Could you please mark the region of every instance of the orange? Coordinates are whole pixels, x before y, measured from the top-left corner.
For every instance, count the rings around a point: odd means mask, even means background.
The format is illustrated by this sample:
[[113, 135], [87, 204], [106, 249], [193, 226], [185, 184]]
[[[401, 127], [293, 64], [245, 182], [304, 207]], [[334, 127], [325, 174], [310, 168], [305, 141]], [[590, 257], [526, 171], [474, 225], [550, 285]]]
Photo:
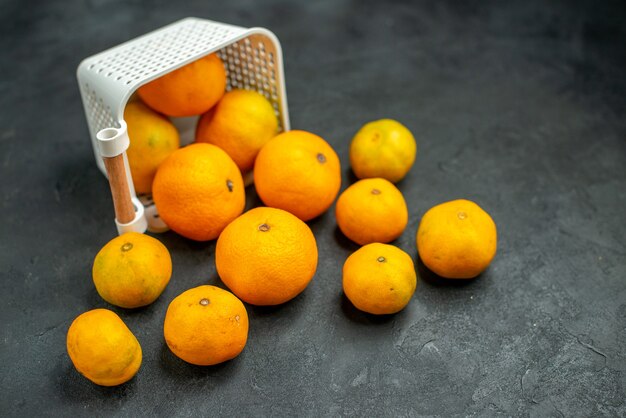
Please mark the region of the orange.
[[356, 134], [352, 140], [350, 147], [350, 160], [354, 174], [359, 178], [366, 178], [381, 177], [395, 183], [405, 177], [415, 161], [417, 146], [412, 133], [403, 125], [395, 120], [387, 119], [382, 119], [365, 124]]
[[194, 240], [203, 241], [215, 239], [230, 222], [242, 213], [245, 203], [245, 190], [240, 170], [228, 155], [219, 147], [209, 144], [192, 144], [176, 151], [162, 163], [158, 170], [153, 183], [153, 196], [156, 207], [162, 220], [173, 230], [181, 235]]
[[149, 106], [155, 110], [166, 115], [180, 117], [198, 115], [204, 113], [217, 103], [224, 93], [226, 84], [226, 74], [224, 66], [220, 58], [216, 54], [211, 54], [173, 71], [139, 88], [137, 92], [141, 99]]
[[151, 109], [139, 101], [134, 101], [127, 104], [124, 113], [124, 119], [127, 124], [130, 143], [127, 153], [128, 160], [136, 193], [147, 194], [151, 192], [152, 182], [158, 166], [174, 151], [179, 148], [180, 144], [178, 131], [169, 119]]
[[340, 161], [337, 155], [330, 145], [320, 137], [308, 132], [295, 130], [278, 135], [271, 140], [262, 148], [257, 157], [254, 168], [254, 178], [256, 190], [259, 196], [266, 205], [288, 211], [304, 221], [317, 217], [330, 207], [338, 193], [341, 183]]
[[134, 308], [147, 305], [155, 301], [161, 294], [169, 282], [172, 272], [172, 264], [169, 252], [161, 242], [151, 236], [133, 232], [129, 232], [112, 239], [99, 251], [95, 258], [92, 270], [93, 280], [98, 292], [103, 299], [114, 305], [125, 308]]
[[236, 163], [242, 172], [251, 171], [255, 159], [262, 146], [277, 134], [278, 120], [273, 107], [267, 99], [257, 92], [244, 90], [234, 90], [225, 94], [216, 106], [200, 118], [196, 132], [196, 142], [207, 142], [218, 146], [226, 151]]
[[377, 242], [386, 243], [392, 241], [400, 236], [406, 227], [408, 220], [408, 209], [402, 193], [390, 182], [381, 178], [373, 178], [358, 181], [349, 187], [339, 196], [336, 206], [336, 219], [339, 227], [346, 237], [361, 245]]
[[170, 304], [167, 310], [164, 323], [164, 335], [167, 345], [174, 354], [186, 362], [197, 365], [214, 365], [234, 358], [241, 353], [246, 344], [248, 335], [248, 315], [242, 302], [229, 292], [214, 286], [204, 285], [186, 291], [175, 298]]
[[373, 243], [364, 246], [349, 256], [343, 265], [343, 289], [346, 296], [357, 309], [373, 314], [393, 314], [403, 309], [409, 302], [416, 288], [417, 277], [412, 259], [408, 254], [395, 246], [378, 243]]
[[256, 305], [275, 305], [283, 303], [295, 297], [305, 289], [315, 273], [318, 259], [318, 253], [315, 238], [309, 227], [298, 218], [283, 210], [264, 207], [260, 207], [251, 210], [242, 215], [225, 228], [217, 242], [215, 256], [217, 272], [224, 283], [243, 301]]
[[108, 309], [94, 309], [78, 316], [72, 323], [68, 331], [66, 343], [69, 356], [76, 369], [84, 376], [92, 382], [102, 386], [115, 386], [127, 382], [136, 374], [140, 367], [142, 360], [142, 351], [139, 342], [118, 315]]
[[416, 238], [419, 255], [424, 264], [432, 271], [441, 277], [455, 279], [466, 279], [475, 277], [487, 268], [496, 254], [497, 240], [496, 226], [490, 215], [473, 202], [462, 199], [442, 203], [433, 207], [426, 212], [421, 221], [418, 229]]

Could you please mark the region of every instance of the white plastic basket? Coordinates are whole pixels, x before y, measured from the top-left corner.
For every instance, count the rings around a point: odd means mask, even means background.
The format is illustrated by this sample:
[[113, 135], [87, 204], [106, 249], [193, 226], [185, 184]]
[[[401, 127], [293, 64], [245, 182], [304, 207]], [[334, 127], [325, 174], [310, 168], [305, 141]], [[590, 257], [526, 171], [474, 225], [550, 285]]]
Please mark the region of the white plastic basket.
[[[244, 28], [198, 18], [186, 18], [100, 53], [87, 58], [80, 63], [77, 72], [78, 82], [97, 164], [101, 171], [106, 174], [97, 135], [102, 129], [126, 127], [122, 122], [126, 104], [139, 87], [167, 73], [216, 51], [225, 65], [227, 77], [227, 90], [238, 88], [258, 91], [272, 103], [279, 120], [279, 130], [286, 131], [290, 128], [285, 87], [282, 52], [278, 38], [265, 28]], [[149, 229], [155, 232], [168, 229], [160, 219], [150, 199], [142, 198]], [[172, 118], [177, 126], [182, 129], [181, 143], [190, 142], [197, 117], [191, 118]], [[137, 201], [127, 160], [126, 170], [133, 201]], [[138, 229], [128, 225], [125, 230]]]

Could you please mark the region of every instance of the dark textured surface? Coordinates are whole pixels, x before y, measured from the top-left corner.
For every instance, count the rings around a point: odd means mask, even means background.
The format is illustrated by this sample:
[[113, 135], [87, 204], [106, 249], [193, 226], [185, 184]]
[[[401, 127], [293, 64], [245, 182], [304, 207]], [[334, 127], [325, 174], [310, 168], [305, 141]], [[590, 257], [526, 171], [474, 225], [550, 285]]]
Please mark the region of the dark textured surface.
[[[285, 1], [158, 2], [98, 0], [54, 2], [0, 1], [0, 209], [1, 381], [0, 415], [138, 415], [479, 416], [626, 416], [626, 215], [626, 13], [623, 1], [586, 5], [573, 2], [478, 2], [464, 5], [334, 1], [292, 3]], [[74, 370], [65, 351], [65, 334], [72, 318], [89, 309], [109, 306], [99, 298], [91, 281], [91, 263], [98, 249], [115, 234], [111, 201], [106, 182], [94, 162], [75, 77], [76, 65], [85, 57], [185, 16], [205, 17], [242, 26], [267, 26], [283, 43], [292, 126], [319, 133], [335, 147], [343, 163], [344, 188], [350, 181], [347, 150], [352, 134], [366, 121], [383, 117], [399, 119], [415, 133], [420, 147], [416, 165], [400, 186], [408, 201], [411, 222], [397, 244], [415, 257], [414, 236], [421, 215], [434, 204], [461, 196], [474, 200], [491, 213], [499, 228], [499, 251], [489, 270], [476, 280], [457, 285], [432, 281], [420, 267], [421, 282], [408, 309], [392, 317], [375, 318], [359, 313], [341, 295], [341, 267], [345, 257], [357, 248], [337, 232], [332, 211], [310, 223], [321, 251], [318, 272], [308, 289], [294, 301], [276, 308], [248, 307], [251, 323], [249, 343], [240, 358], [217, 367], [195, 368], [175, 358], [163, 343], [162, 322], [168, 302], [185, 289], [205, 283], [219, 283], [214, 266], [214, 243], [193, 243], [170, 233], [158, 236], [171, 250], [175, 271], [169, 287], [154, 305], [133, 312], [116, 309], [142, 343], [145, 362], [134, 380], [118, 388], [95, 387]]]

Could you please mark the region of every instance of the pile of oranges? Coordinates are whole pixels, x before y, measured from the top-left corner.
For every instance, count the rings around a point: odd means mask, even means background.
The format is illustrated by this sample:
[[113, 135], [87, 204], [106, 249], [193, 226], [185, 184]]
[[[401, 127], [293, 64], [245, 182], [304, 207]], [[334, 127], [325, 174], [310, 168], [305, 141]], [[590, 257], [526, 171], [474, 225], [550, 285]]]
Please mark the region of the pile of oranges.
[[[358, 180], [338, 195], [341, 188], [341, 168], [339, 156], [325, 140], [314, 133], [297, 130], [279, 133], [279, 123], [272, 104], [260, 93], [244, 90], [226, 91], [226, 76], [222, 61], [215, 55], [209, 55], [141, 87], [135, 100], [126, 105], [125, 115], [131, 143], [127, 153], [135, 188], [140, 193], [151, 193], [160, 217], [174, 232], [196, 241], [217, 240], [215, 255], [216, 270], [229, 291], [206, 285], [187, 290], [171, 301], [165, 316], [163, 331], [168, 348], [178, 357], [195, 365], [214, 365], [236, 357], [247, 344], [249, 323], [245, 305], [275, 305], [285, 303], [300, 294], [314, 277], [319, 260], [315, 236], [305, 222], [322, 215], [336, 200], [335, 215], [338, 227], [347, 238], [362, 246], [347, 258], [343, 267], [343, 292], [356, 308], [371, 314], [394, 314], [408, 305], [416, 288], [417, 276], [411, 256], [391, 243], [405, 231], [409, 218], [409, 207], [396, 183], [404, 178], [415, 161], [417, 146], [411, 131], [397, 121], [385, 119], [367, 123], [353, 137], [350, 148], [350, 164]], [[455, 200], [435, 206], [425, 213], [415, 234], [418, 253], [425, 266], [444, 278], [463, 279], [477, 277], [490, 263], [496, 252], [496, 227], [490, 216], [475, 203], [465, 200]], [[108, 242], [96, 256], [93, 265], [93, 281], [100, 296], [111, 305], [135, 309], [157, 300], [170, 280], [173, 265], [167, 248], [152, 236], [128, 232]], [[109, 386], [124, 383], [138, 372], [143, 354], [138, 341], [119, 316], [107, 309], [96, 309], [76, 317], [67, 334], [67, 350], [77, 370], [96, 384]], [[194, 143], [181, 148], [179, 134], [168, 117], [199, 116]], [[253, 173], [255, 190], [265, 205], [244, 212], [246, 187], [243, 179]]]

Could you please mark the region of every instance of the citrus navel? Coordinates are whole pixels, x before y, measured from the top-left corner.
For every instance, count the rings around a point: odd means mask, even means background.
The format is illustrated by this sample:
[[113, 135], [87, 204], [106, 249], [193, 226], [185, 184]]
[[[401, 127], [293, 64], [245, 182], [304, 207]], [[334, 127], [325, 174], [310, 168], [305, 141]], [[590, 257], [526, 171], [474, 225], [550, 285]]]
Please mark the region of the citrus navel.
[[349, 256], [343, 265], [343, 289], [346, 296], [357, 309], [374, 314], [393, 314], [403, 309], [409, 302], [415, 290], [417, 277], [412, 259], [407, 253], [392, 245], [377, 243], [373, 243], [364, 246]]
[[429, 209], [423, 217], [418, 228], [416, 239], [418, 252], [421, 259], [428, 268], [441, 277], [455, 279], [466, 279], [475, 277], [488, 267], [495, 255], [497, 244], [497, 236], [496, 225], [490, 216], [475, 203], [464, 199], [460, 199], [443, 203]]
[[217, 241], [215, 256], [217, 272], [224, 283], [243, 301], [256, 305], [274, 305], [283, 303], [295, 297], [304, 290], [314, 275], [317, 267], [318, 253], [315, 238], [309, 227], [302, 221], [288, 212], [276, 208], [260, 207], [246, 212], [226, 227]]
[[170, 304], [167, 310], [164, 323], [164, 335], [167, 345], [174, 354], [186, 362], [196, 365], [214, 365], [232, 359], [241, 353], [246, 345], [249, 325], [247, 312], [242, 302], [229, 292], [214, 286], [204, 285], [186, 291], [175, 298]]
[[251, 170], [257, 155], [262, 146], [276, 135], [278, 126], [277, 117], [271, 104], [266, 98], [257, 92], [245, 90], [234, 90], [225, 94], [215, 107], [201, 117], [196, 130], [196, 142], [207, 142], [218, 146], [226, 151], [236, 163], [242, 172]]
[[353, 172], [359, 178], [381, 177], [395, 183], [403, 179], [414, 163], [417, 149], [415, 140], [411, 132], [403, 125], [395, 120], [387, 119], [382, 119], [365, 124], [356, 134], [353, 138], [350, 147], [350, 159]]
[[408, 220], [408, 209], [402, 193], [390, 182], [382, 178], [361, 179], [349, 187], [339, 196], [336, 206], [336, 220], [339, 227], [346, 237], [359, 244], [363, 245], [375, 242], [386, 243], [392, 241], [400, 236], [406, 227]]
[[224, 66], [220, 58], [215, 54], [211, 54], [175, 70], [140, 87], [137, 92], [141, 99], [149, 106], [155, 110], [166, 115], [178, 117], [198, 115], [207, 112], [224, 94], [226, 83], [226, 74]]
[[329, 144], [317, 135], [303, 131], [295, 130], [280, 134], [272, 139], [262, 148], [257, 157], [254, 168], [254, 180], [257, 193], [266, 205], [288, 211], [304, 221], [317, 217], [329, 208], [337, 195], [341, 184], [340, 162], [338, 156]]
[[106, 301], [114, 305], [125, 308], [134, 308], [148, 305], [158, 298], [169, 282], [172, 271], [172, 264], [169, 252], [165, 246], [158, 240], [147, 235], [133, 232], [128, 232], [114, 238], [110, 241], [99, 251], [94, 260], [92, 271], [93, 281], [100, 296]]
[[66, 343], [69, 356], [76, 369], [85, 377], [95, 383], [102, 386], [115, 386], [124, 383], [132, 378], [139, 370], [142, 360], [142, 352], [139, 342], [118, 315], [108, 309], [94, 309], [78, 316], [72, 323], [68, 331]]
[[214, 240], [230, 222], [242, 213], [245, 205], [245, 192], [241, 172], [226, 152], [214, 145], [202, 143], [189, 145], [174, 152], [160, 165], [153, 183], [153, 197], [159, 214], [164, 222], [173, 230], [183, 236], [199, 241]]
[[124, 113], [124, 119], [127, 124], [130, 143], [127, 153], [128, 160], [136, 193], [147, 194], [151, 192], [152, 182], [158, 166], [173, 152], [180, 147], [180, 141], [178, 131], [169, 119], [154, 111], [139, 100], [127, 103]]

